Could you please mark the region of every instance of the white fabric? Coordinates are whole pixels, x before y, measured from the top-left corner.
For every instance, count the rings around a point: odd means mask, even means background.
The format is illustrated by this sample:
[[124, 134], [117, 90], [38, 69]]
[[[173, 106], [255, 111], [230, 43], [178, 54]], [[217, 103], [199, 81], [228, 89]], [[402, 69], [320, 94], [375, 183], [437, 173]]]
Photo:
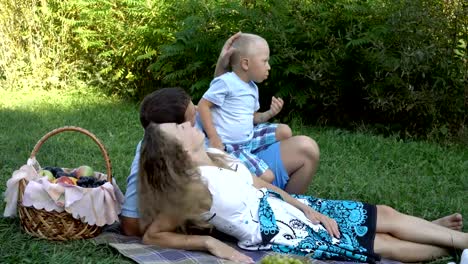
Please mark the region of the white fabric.
[[[262, 241], [258, 213], [260, 200], [266, 192], [266, 188], [258, 189], [253, 186], [253, 182], [251, 172], [241, 163], [235, 162], [231, 165], [234, 171], [213, 166], [200, 166], [199, 168], [202, 178], [207, 185], [212, 195], [213, 202], [209, 212], [203, 213], [203, 218], [208, 221], [219, 230], [238, 239], [238, 246], [245, 249], [252, 250], [267, 249], [271, 248], [271, 244], [278, 244], [295, 246], [299, 243], [308, 235], [306, 230], [293, 230], [283, 223], [289, 223], [292, 221], [299, 221], [307, 225], [317, 232], [321, 229], [326, 230], [321, 224], [313, 224], [299, 209], [280, 199], [273, 196], [268, 196], [268, 201], [275, 215], [280, 232], [272, 239], [268, 245], [261, 245]], [[334, 238], [332, 243], [337, 243], [340, 241]], [[297, 200], [307, 204], [307, 202], [300, 199]], [[213, 149], [212, 152], [217, 151]]]
[[11, 178], [7, 182], [7, 187], [4, 200], [6, 204], [4, 211], [4, 217], [13, 217], [17, 215], [17, 205], [19, 189], [19, 180], [25, 179], [29, 181], [40, 178], [34, 166], [37, 162], [33, 159], [28, 159], [27, 165], [23, 165], [19, 170], [14, 171]]
[[260, 227], [258, 217], [258, 209], [259, 199], [256, 188], [252, 186], [252, 176], [246, 167], [238, 165], [238, 172], [212, 166], [203, 166], [199, 167], [202, 178], [204, 179], [212, 195], [213, 200], [211, 210], [202, 216], [216, 227], [220, 231], [233, 236], [243, 243], [252, 244], [257, 244], [261, 242]]
[[251, 81], [247, 83], [242, 80], [233, 72], [228, 72], [216, 78], [211, 82], [210, 87], [203, 96], [204, 99], [213, 103], [214, 105], [211, 109], [211, 113], [214, 126], [223, 143], [242, 143], [251, 140], [253, 135], [253, 113], [259, 110], [259, 95], [257, 85]]
[[462, 253], [462, 255], [460, 259], [460, 264], [468, 264], [468, 249], [464, 249]]

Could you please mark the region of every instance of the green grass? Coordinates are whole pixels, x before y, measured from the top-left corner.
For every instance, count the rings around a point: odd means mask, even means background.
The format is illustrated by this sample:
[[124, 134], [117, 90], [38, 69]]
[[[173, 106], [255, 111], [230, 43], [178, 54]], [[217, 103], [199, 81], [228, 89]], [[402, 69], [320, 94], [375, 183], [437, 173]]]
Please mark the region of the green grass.
[[[321, 149], [321, 162], [319, 170], [309, 190], [310, 195], [336, 199], [355, 199], [373, 203], [388, 204], [403, 212], [431, 219], [455, 212], [468, 213], [468, 151], [466, 146], [444, 146], [423, 142], [404, 142], [395, 137], [385, 138], [364, 133], [353, 133], [337, 129], [295, 126], [295, 134], [306, 134], [316, 139]], [[92, 92], [76, 91], [67, 93], [55, 91], [45, 92], [11, 92], [0, 90], [0, 183], [0, 192], [5, 192], [5, 183], [15, 170], [25, 163], [36, 142], [45, 134], [55, 128], [67, 125], [79, 126], [88, 129], [98, 137], [107, 148], [113, 167], [113, 174], [123, 192], [136, 144], [144, 134], [138, 123], [138, 105]], [[107, 246], [96, 246], [88, 241], [80, 241], [63, 243], [46, 241], [32, 238], [22, 232], [16, 219], [0, 218], [0, 263], [131, 263]], [[104, 161], [97, 146], [85, 136], [75, 132], [66, 132], [50, 138], [39, 151], [37, 158], [41, 165], [72, 167], [87, 164], [101, 171], [105, 171]], [[466, 232], [468, 224], [468, 214], [464, 222]], [[0, 203], [0, 209], [3, 213], [4, 204]]]

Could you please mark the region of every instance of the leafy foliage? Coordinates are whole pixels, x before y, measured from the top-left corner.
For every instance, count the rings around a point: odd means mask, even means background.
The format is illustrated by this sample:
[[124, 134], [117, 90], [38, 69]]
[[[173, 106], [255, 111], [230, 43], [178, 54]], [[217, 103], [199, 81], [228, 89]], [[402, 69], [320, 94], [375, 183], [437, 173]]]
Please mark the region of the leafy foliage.
[[183, 22], [174, 42], [162, 47], [161, 54], [151, 68], [156, 77], [166, 85], [188, 87], [195, 98], [199, 98], [207, 88], [221, 45], [228, 36], [237, 31], [252, 32], [263, 36], [270, 44], [272, 70], [268, 80], [260, 85], [263, 106], [268, 106], [270, 96], [276, 94], [287, 99], [286, 110], [281, 119], [286, 122], [298, 116], [307, 123], [315, 122], [352, 128], [356, 124], [368, 123], [384, 133], [399, 133], [404, 136], [414, 136], [439, 138], [449, 136], [466, 136], [467, 92], [468, 91], [466, 49], [460, 42], [468, 38], [467, 31], [468, 12], [466, 3], [459, 1], [357, 1], [349, 0], [327, 1], [278, 1], [219, 1], [216, 6], [207, 1], [182, 1], [177, 9], [188, 11], [175, 13]]
[[403, 136], [439, 139], [457, 137], [468, 143], [467, 113], [468, 105], [468, 4], [464, 1], [421, 0], [409, 1], [380, 0], [374, 1], [348, 0], [202, 0], [161, 1], [157, 0], [97, 0], [49, 1], [27, 0], [19, 4], [11, 0], [1, 0], [0, 23], [0, 80], [2, 87], [65, 88], [69, 82], [79, 82], [81, 87], [98, 86], [107, 93], [139, 99], [150, 91], [166, 86], [180, 86], [188, 90], [197, 101], [209, 86], [221, 46], [230, 35], [238, 31], [257, 33], [264, 37], [270, 44], [272, 68], [269, 79], [260, 85], [262, 107], [268, 107], [272, 95], [282, 96], [287, 101], [280, 120], [287, 123], [296, 117], [307, 123], [316, 123], [351, 128], [365, 124], [387, 134], [398, 133]]

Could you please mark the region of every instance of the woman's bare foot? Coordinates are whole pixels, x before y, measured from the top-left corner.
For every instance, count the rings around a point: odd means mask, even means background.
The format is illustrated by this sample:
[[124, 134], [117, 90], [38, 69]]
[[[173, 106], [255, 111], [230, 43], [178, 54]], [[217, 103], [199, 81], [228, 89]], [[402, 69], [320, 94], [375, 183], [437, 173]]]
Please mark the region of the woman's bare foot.
[[449, 228], [454, 230], [461, 231], [463, 226], [463, 219], [461, 214], [457, 213], [450, 215], [434, 220], [433, 223]]

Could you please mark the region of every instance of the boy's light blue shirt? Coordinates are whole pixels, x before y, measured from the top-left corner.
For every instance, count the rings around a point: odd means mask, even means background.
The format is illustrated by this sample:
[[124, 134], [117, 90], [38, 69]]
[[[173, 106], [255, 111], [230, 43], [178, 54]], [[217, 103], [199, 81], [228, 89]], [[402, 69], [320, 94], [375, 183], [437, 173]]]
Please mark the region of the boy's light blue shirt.
[[253, 133], [253, 123], [254, 113], [259, 110], [259, 95], [257, 85], [252, 81], [247, 83], [242, 80], [233, 72], [228, 72], [214, 79], [211, 83], [209, 88], [202, 97], [215, 105], [211, 109], [213, 124], [219, 136], [223, 143], [243, 143], [252, 139]]

